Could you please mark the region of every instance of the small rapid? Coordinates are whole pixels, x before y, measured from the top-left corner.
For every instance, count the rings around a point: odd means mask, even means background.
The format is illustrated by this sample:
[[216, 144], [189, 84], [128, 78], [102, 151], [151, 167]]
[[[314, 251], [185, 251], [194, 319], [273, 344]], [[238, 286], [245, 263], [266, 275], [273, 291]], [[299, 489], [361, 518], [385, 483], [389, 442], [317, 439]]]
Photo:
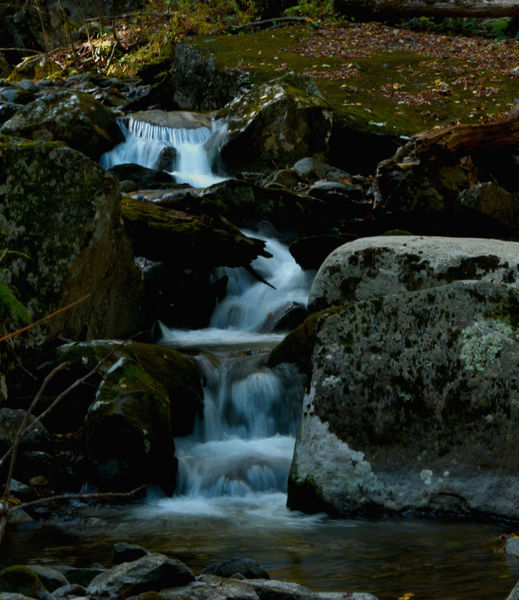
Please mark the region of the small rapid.
[[166, 501], [172, 511], [187, 498], [194, 499], [193, 508], [199, 511], [205, 502], [217, 502], [222, 509], [222, 499], [227, 497], [233, 505], [240, 499], [259, 506], [262, 502], [275, 500], [282, 508], [304, 387], [304, 378], [295, 367], [284, 364], [272, 370], [265, 365], [271, 347], [283, 339], [284, 334], [269, 332], [267, 325], [275, 315], [294, 305], [306, 305], [312, 274], [303, 272], [282, 243], [265, 235], [246, 232], [265, 241], [267, 250], [273, 257], [256, 259], [253, 264], [254, 271], [271, 285], [260, 281], [243, 268], [223, 269], [218, 275], [228, 277], [227, 297], [216, 308], [208, 328], [194, 331], [170, 330], [164, 327], [162, 343], [182, 348], [198, 349], [197, 359], [204, 377], [204, 416], [197, 424], [191, 437], [175, 439], [179, 466], [178, 481], [175, 498]]
[[161, 169], [173, 175], [178, 184], [186, 183], [194, 187], [206, 187], [222, 181], [226, 178], [215, 173], [213, 167], [218, 155], [220, 144], [226, 133], [226, 124], [222, 122], [211, 122], [211, 126], [185, 127], [176, 128], [157, 125], [131, 117], [118, 121], [126, 140], [101, 156], [100, 163], [106, 170], [121, 164], [135, 164], [152, 169]]

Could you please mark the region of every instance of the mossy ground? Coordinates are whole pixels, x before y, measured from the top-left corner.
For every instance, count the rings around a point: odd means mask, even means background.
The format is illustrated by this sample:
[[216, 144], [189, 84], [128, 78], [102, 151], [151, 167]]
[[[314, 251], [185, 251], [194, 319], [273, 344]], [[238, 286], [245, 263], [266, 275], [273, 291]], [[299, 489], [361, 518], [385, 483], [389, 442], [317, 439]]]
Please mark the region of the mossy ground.
[[203, 36], [190, 39], [190, 43], [214, 56], [218, 66], [224, 69], [241, 68], [250, 72], [255, 82], [265, 81], [289, 71], [313, 76], [321, 91], [333, 107], [337, 117], [350, 123], [354, 129], [378, 131], [388, 134], [407, 135], [458, 122], [484, 122], [508, 111], [519, 95], [519, 78], [515, 77], [513, 67], [519, 64], [519, 40], [502, 41], [414, 32], [373, 23], [316, 28], [309, 26], [288, 27], [272, 30], [234, 35]]

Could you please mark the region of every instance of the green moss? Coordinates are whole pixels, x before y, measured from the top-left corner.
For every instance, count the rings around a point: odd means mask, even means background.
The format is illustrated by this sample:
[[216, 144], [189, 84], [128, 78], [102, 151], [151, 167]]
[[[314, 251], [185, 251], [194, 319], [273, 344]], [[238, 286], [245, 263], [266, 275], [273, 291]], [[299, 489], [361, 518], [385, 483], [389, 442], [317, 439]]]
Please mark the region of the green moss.
[[[499, 74], [481, 72], [473, 66], [456, 59], [443, 59], [440, 74], [435, 57], [392, 49], [371, 56], [346, 59], [336, 56], [312, 57], [300, 55], [295, 52], [309, 43], [316, 31], [302, 26], [239, 35], [202, 37], [190, 40], [191, 44], [208, 54], [212, 53], [219, 69], [241, 68], [250, 72], [253, 80], [258, 84], [289, 71], [313, 76], [320, 90], [333, 107], [337, 120], [359, 131], [393, 135], [410, 135], [439, 125], [446, 125], [459, 121], [475, 121], [483, 114], [505, 112], [519, 93], [519, 79]], [[460, 70], [469, 78], [473, 75], [479, 79], [486, 79], [493, 92], [482, 101], [470, 84], [464, 87], [456, 83]], [[380, 87], [385, 84], [405, 92], [409, 102], [400, 102], [381, 94]], [[436, 93], [431, 103], [419, 101], [422, 90], [447, 89], [446, 94]], [[333, 76], [351, 62], [355, 67], [346, 77]], [[444, 67], [454, 67], [450, 71]]]

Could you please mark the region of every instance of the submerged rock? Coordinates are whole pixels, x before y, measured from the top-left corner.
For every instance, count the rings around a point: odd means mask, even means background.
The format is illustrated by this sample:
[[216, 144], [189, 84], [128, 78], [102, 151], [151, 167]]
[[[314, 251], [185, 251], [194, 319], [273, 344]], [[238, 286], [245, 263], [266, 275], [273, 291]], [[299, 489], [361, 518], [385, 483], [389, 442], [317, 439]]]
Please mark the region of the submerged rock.
[[174, 177], [160, 169], [159, 164], [157, 169], [152, 169], [131, 163], [126, 163], [113, 166], [108, 171], [112, 173], [121, 181], [131, 181], [135, 183], [137, 187], [150, 189], [164, 187], [175, 183]]
[[203, 574], [208, 574], [217, 575], [223, 577], [236, 577], [238, 574], [243, 577], [251, 579], [270, 579], [269, 575], [259, 563], [253, 560], [246, 558], [235, 558], [208, 567], [204, 569]]
[[291, 508], [312, 512], [321, 510], [342, 515], [363, 511], [422, 511], [455, 514], [484, 514], [518, 519], [518, 487], [514, 484], [519, 464], [510, 450], [517, 442], [519, 415], [515, 400], [519, 387], [517, 364], [519, 360], [518, 293], [515, 287], [480, 281], [460, 281], [415, 292], [403, 291], [350, 304], [323, 317], [318, 324], [312, 360], [312, 382], [303, 404], [303, 415], [289, 478], [288, 503]]
[[333, 121], [333, 113], [331, 107], [320, 97], [297, 88], [282, 80], [276, 80], [255, 87], [249, 92], [237, 98], [218, 114], [228, 120], [228, 137], [221, 150], [223, 160], [230, 169], [266, 168], [271, 170], [274, 165], [291, 165], [297, 159], [311, 155], [322, 156], [326, 154]]
[[102, 154], [124, 140], [123, 135], [116, 121], [115, 115], [102, 104], [89, 95], [80, 92], [60, 91], [52, 91], [28, 104], [0, 127], [0, 133], [32, 139], [48, 141], [52, 140], [66, 142], [70, 147], [82, 152], [97, 161]]

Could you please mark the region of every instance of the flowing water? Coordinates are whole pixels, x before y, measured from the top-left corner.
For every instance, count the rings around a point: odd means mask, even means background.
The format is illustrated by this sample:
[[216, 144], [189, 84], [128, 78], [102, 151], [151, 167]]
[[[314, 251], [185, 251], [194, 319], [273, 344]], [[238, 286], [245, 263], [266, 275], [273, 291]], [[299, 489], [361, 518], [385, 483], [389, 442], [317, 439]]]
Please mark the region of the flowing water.
[[[287, 510], [285, 493], [304, 384], [301, 375], [287, 365], [269, 369], [265, 363], [269, 351], [284, 335], [270, 332], [271, 325], [288, 304], [305, 304], [312, 276], [297, 267], [286, 247], [274, 239], [254, 233], [266, 241], [273, 258], [258, 258], [253, 265], [256, 271], [277, 289], [262, 284], [244, 269], [225, 269], [229, 280], [227, 297], [217, 308], [208, 328], [196, 331], [164, 330], [162, 343], [195, 352], [205, 380], [204, 416], [190, 437], [175, 440], [179, 462], [178, 488], [172, 498], [151, 494], [144, 503], [129, 506], [99, 507], [77, 504], [67, 517], [45, 525], [33, 525], [11, 532], [0, 551], [1, 564], [30, 563], [63, 563], [85, 566], [95, 561], [110, 564], [112, 544], [123, 540], [182, 559], [196, 572], [213, 562], [243, 555], [258, 560], [274, 578], [296, 581], [318, 591], [367, 591], [375, 594], [382, 600], [396, 600], [402, 597], [420, 600], [503, 600], [519, 576], [519, 564], [498, 551], [498, 536], [510, 530], [506, 523], [482, 523], [405, 518], [351, 519], [335, 520], [322, 515], [309, 516]], [[180, 149], [182, 134], [129, 125], [125, 144], [112, 152], [109, 161], [152, 163], [166, 144]], [[197, 163], [206, 176], [211, 159]], [[201, 145], [207, 133], [199, 131]], [[201, 174], [197, 168], [193, 175], [195, 181]]]
[[225, 178], [214, 173], [213, 166], [218, 154], [220, 140], [226, 135], [226, 124], [213, 122], [211, 128], [203, 126], [199, 127], [179, 128], [163, 127], [130, 117], [127, 121], [119, 120], [119, 125], [126, 140], [102, 156], [100, 162], [106, 170], [117, 165], [130, 163], [153, 169], [158, 168], [160, 162], [168, 162], [163, 160], [164, 151], [173, 148], [176, 152], [163, 169], [173, 175], [178, 183], [186, 183], [194, 187], [206, 187], [224, 180]]

